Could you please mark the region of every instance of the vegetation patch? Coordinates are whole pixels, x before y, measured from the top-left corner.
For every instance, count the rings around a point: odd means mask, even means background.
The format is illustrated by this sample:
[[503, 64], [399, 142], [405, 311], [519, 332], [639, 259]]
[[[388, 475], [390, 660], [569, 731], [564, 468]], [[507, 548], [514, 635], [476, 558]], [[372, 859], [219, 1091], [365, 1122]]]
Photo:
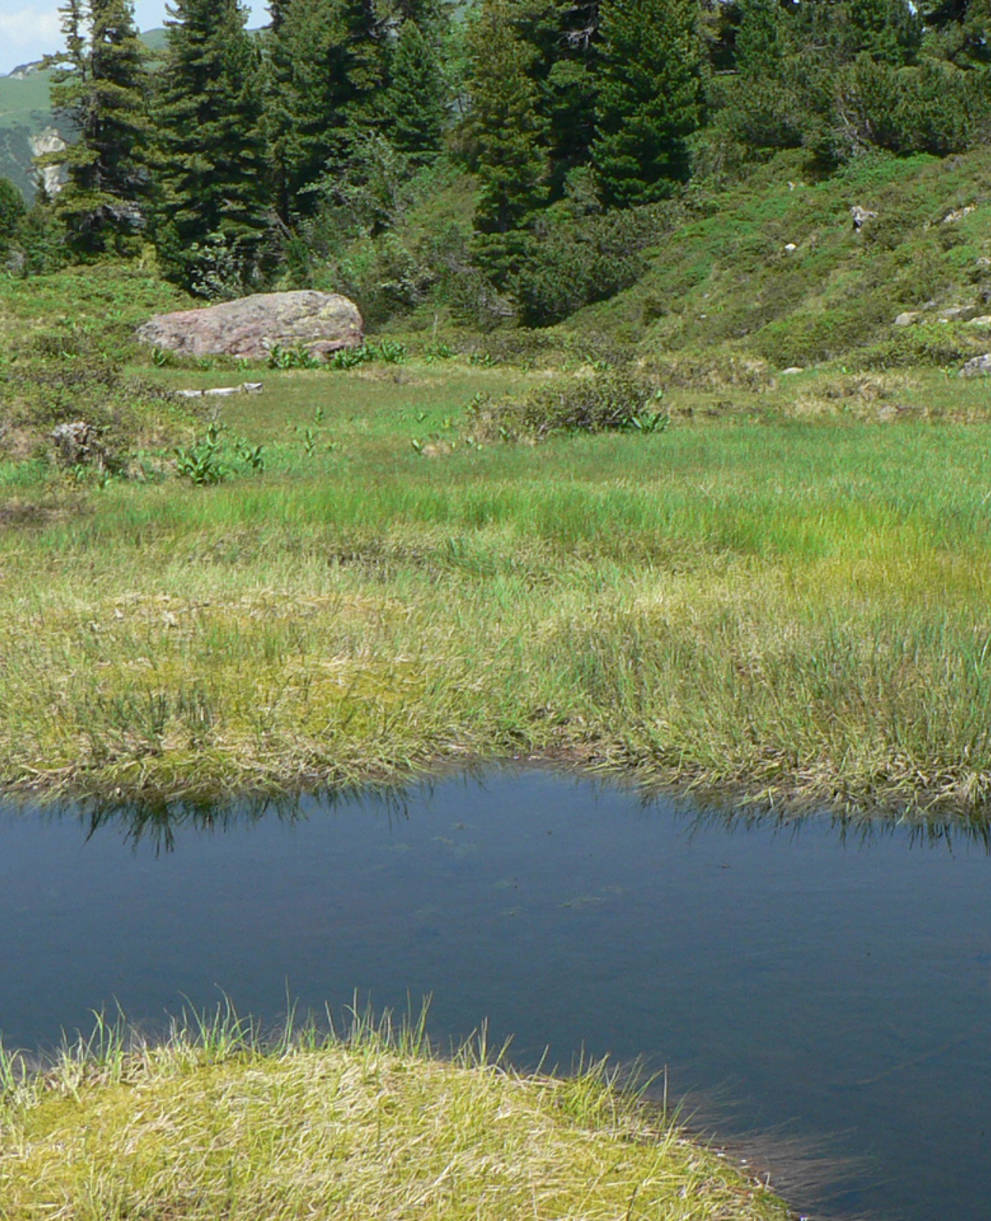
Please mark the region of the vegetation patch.
[[520, 1074], [490, 1055], [482, 1037], [443, 1061], [432, 1056], [421, 1023], [399, 1031], [358, 1017], [344, 1038], [320, 1036], [311, 1026], [266, 1044], [251, 1025], [228, 1012], [175, 1023], [164, 1042], [150, 1043], [117, 1027], [99, 1024], [93, 1037], [63, 1049], [45, 1072], [24, 1077], [16, 1058], [0, 1051], [0, 1194], [3, 1217], [16, 1221], [55, 1211], [93, 1220], [139, 1215], [193, 1219], [404, 1216], [441, 1218], [508, 1217], [613, 1219], [617, 1216], [669, 1221], [785, 1221], [790, 1213], [763, 1182], [688, 1139], [674, 1122], [619, 1086], [602, 1063], [565, 1078]]

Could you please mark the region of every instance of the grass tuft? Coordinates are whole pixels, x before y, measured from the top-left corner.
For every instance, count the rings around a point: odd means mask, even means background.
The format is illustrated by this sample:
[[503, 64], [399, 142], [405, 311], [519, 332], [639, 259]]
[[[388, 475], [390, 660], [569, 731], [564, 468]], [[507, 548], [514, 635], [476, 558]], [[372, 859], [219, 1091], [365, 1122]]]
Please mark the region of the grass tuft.
[[429, 1052], [424, 1012], [399, 1025], [353, 1008], [345, 1035], [320, 1033], [312, 1023], [292, 1026], [268, 1042], [225, 1001], [212, 1014], [183, 1014], [162, 1043], [151, 1043], [117, 1021], [110, 1028], [100, 1018], [92, 1035], [64, 1047], [47, 1071], [3, 1081], [0, 1102], [0, 1214], [10, 1221], [54, 1213], [88, 1219], [147, 1217], [295, 1219], [304, 1216], [446, 1218], [608, 1218], [784, 1220], [789, 1212], [765, 1185], [687, 1138], [675, 1124], [651, 1111], [636, 1094], [619, 1089], [608, 1064], [585, 1064], [570, 1078], [517, 1073], [476, 1038], [445, 1061]]

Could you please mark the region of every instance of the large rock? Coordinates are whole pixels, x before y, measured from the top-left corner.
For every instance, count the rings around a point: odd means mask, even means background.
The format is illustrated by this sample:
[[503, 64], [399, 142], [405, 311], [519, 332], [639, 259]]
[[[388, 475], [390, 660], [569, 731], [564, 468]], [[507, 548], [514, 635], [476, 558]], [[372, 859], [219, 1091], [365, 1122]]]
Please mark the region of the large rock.
[[342, 295], [303, 290], [290, 292], [259, 294], [202, 308], [155, 316], [139, 328], [137, 336], [140, 341], [159, 348], [193, 356], [228, 355], [252, 359], [265, 358], [276, 345], [282, 348], [302, 348], [315, 357], [325, 357], [341, 348], [360, 345], [363, 340], [363, 322], [355, 304]]

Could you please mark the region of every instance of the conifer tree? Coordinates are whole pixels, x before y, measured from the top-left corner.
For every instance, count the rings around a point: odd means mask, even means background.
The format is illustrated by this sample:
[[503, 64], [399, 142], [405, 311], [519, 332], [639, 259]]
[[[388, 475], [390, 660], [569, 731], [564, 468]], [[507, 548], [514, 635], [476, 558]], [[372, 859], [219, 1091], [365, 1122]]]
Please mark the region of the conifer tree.
[[928, 33], [927, 49], [963, 69], [986, 68], [991, 64], [991, 0], [932, 0], [921, 6], [924, 27]]
[[291, 0], [269, 0], [268, 6], [270, 17], [270, 31], [277, 33], [284, 20], [286, 10], [291, 2]]
[[676, 183], [686, 180], [690, 171], [687, 138], [701, 121], [701, 46], [698, 29], [696, 0], [603, 0], [600, 11], [600, 58], [597, 98], [597, 134], [593, 146], [593, 157], [605, 203], [624, 207], [653, 201], [668, 196]]
[[143, 164], [149, 125], [145, 108], [147, 81], [144, 50], [137, 36], [130, 0], [68, 0], [61, 9], [65, 51], [56, 58], [51, 92], [54, 111], [78, 134], [75, 143], [39, 158], [39, 166], [58, 166], [66, 172], [66, 182], [54, 200], [54, 212], [66, 226], [69, 247], [79, 255], [118, 248], [123, 239], [137, 231], [143, 223], [142, 203], [147, 187], [147, 174]]
[[386, 77], [383, 31], [372, 7], [361, 0], [294, 0], [281, 8], [281, 22], [270, 41], [266, 83], [266, 122], [270, 156], [275, 174], [278, 211], [284, 223], [313, 210], [319, 197], [308, 190], [326, 173], [346, 167], [355, 132], [379, 126], [381, 96]]
[[430, 161], [438, 154], [448, 117], [448, 100], [446, 83], [437, 55], [414, 20], [407, 19], [400, 28], [390, 65], [390, 82], [385, 98], [385, 110], [388, 137], [397, 150], [408, 155], [414, 163]]
[[880, 62], [884, 62], [896, 67], [908, 64], [915, 60], [921, 42], [922, 24], [916, 9], [905, 0], [845, 0], [845, 16], [848, 28], [846, 53], [851, 57], [863, 53]]
[[5, 257], [23, 219], [27, 210], [23, 196], [15, 184], [5, 177], [0, 177], [0, 258]]
[[468, 37], [471, 65], [468, 85], [470, 109], [463, 130], [482, 189], [474, 220], [476, 232], [476, 258], [498, 283], [504, 283], [515, 269], [525, 246], [524, 228], [529, 217], [546, 202], [548, 170], [547, 158], [548, 122], [540, 112], [538, 88], [530, 74], [537, 56], [536, 48], [519, 37], [514, 25], [514, 0], [485, 0]]
[[250, 283], [262, 263], [270, 230], [270, 194], [261, 118], [260, 59], [245, 29], [245, 14], [236, 0], [176, 0], [167, 28], [167, 47], [156, 99], [155, 182], [155, 243], [167, 274], [188, 286], [208, 291], [202, 276], [223, 279], [231, 286]]

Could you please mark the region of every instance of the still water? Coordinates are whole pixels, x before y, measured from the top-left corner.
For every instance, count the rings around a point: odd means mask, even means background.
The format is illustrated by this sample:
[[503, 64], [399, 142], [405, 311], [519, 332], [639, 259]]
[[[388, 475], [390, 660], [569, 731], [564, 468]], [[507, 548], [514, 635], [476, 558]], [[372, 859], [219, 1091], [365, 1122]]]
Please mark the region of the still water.
[[[213, 817], [184, 812], [144, 822], [130, 813], [0, 811], [0, 1029], [6, 1047], [51, 1046], [64, 1028], [91, 1027], [91, 1011], [118, 1003], [130, 1019], [153, 1028], [188, 1001], [212, 1007], [225, 992], [242, 1012], [276, 1021], [290, 995], [305, 1009], [341, 1011], [356, 991], [377, 1009], [432, 995], [429, 1029], [437, 1039], [465, 1036], [485, 1018], [493, 1044], [512, 1034], [515, 1061], [569, 1065], [580, 1050], [669, 1067], [670, 1089], [693, 1099], [696, 1128], [731, 1140], [751, 1137], [794, 1204], [813, 1213], [901, 1221], [984, 1221], [991, 1213], [991, 863], [986, 842], [962, 833], [918, 835], [896, 827], [863, 835], [821, 817], [794, 827], [739, 819], [539, 770], [446, 780], [395, 796], [301, 801], [291, 812], [243, 810]], [[818, 1158], [818, 1187], [794, 1173], [796, 1152]]]

